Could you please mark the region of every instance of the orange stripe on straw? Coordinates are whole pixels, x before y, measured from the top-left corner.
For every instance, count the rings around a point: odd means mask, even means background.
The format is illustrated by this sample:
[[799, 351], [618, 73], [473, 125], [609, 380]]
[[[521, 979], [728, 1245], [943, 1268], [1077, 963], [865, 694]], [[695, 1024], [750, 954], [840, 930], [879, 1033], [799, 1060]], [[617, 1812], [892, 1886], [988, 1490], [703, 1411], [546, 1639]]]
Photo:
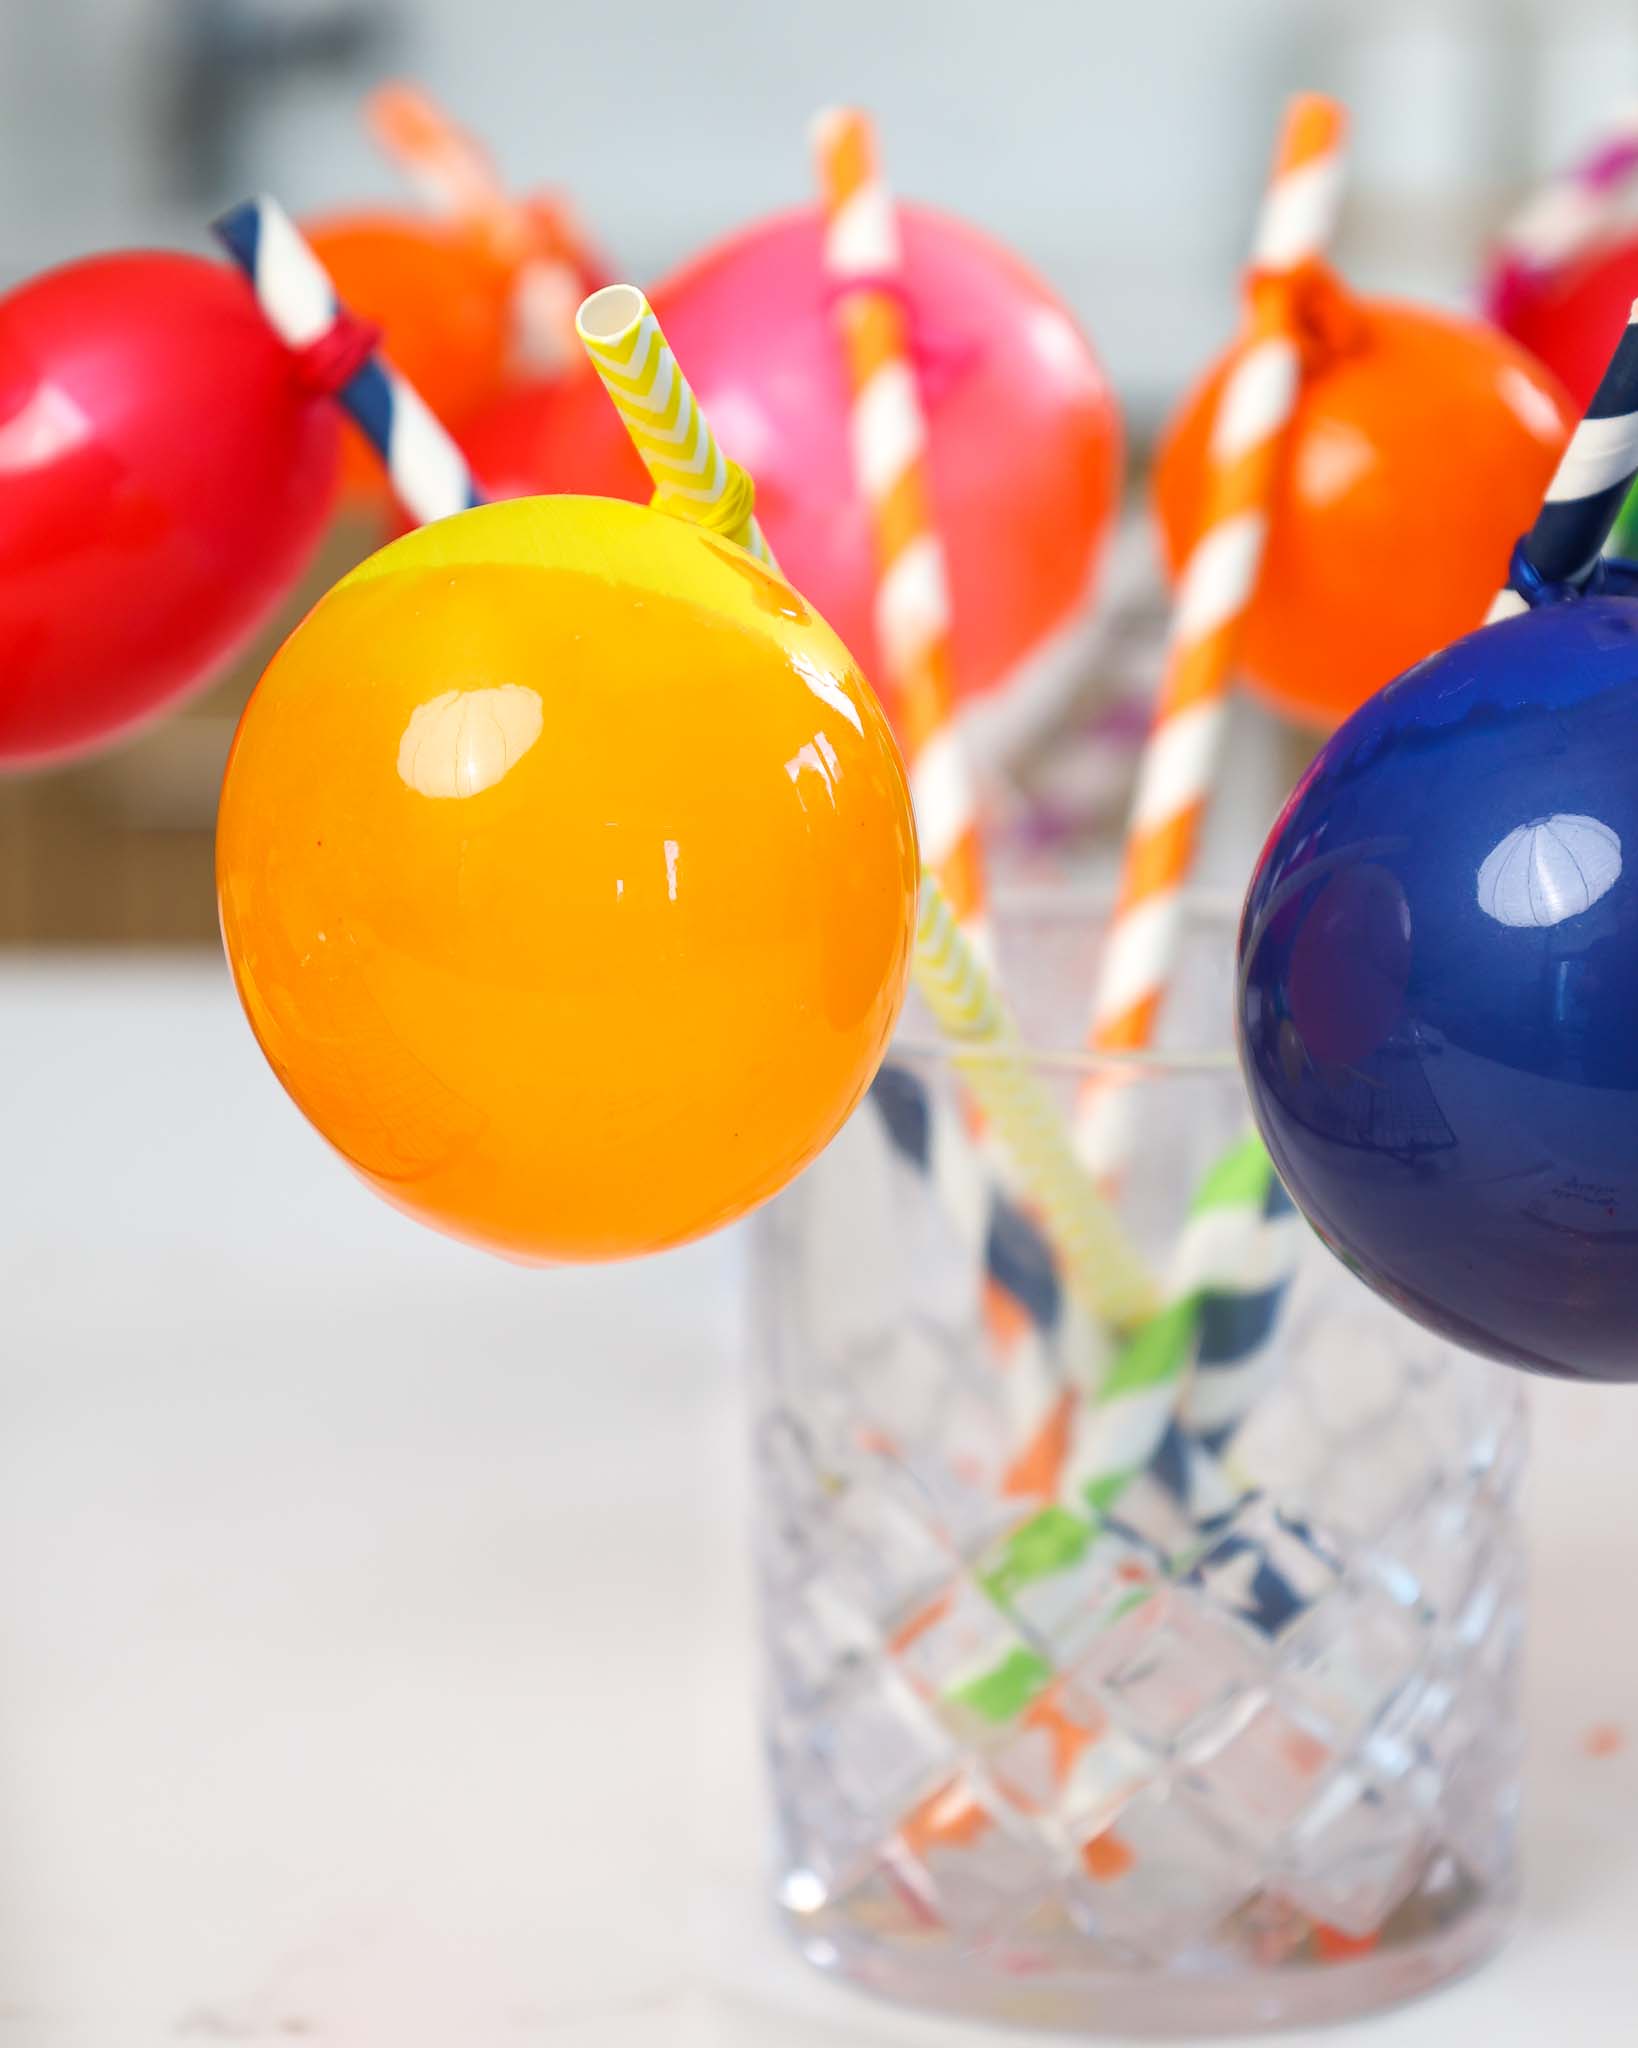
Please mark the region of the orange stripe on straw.
[[1343, 145], [1346, 115], [1334, 100], [1320, 94], [1299, 94], [1289, 102], [1277, 146], [1272, 175], [1278, 178], [1320, 160], [1334, 157]]
[[425, 91], [406, 81], [390, 81], [375, 89], [365, 100], [365, 121], [372, 136], [434, 210], [486, 228], [495, 237], [500, 252], [520, 259], [526, 248], [526, 227], [521, 211], [503, 185], [488, 150]]
[[1044, 1419], [1003, 1474], [1000, 1490], [1004, 1498], [1054, 1500], [1071, 1443], [1075, 1404], [1079, 1397], [1075, 1391], [1065, 1391], [1056, 1398]]
[[824, 262], [837, 287], [836, 317], [853, 399], [850, 427], [856, 476], [869, 508], [878, 569], [876, 624], [882, 659], [906, 749], [926, 864], [941, 882], [958, 921], [971, 933], [981, 928], [987, 894], [971, 777], [958, 727], [945, 562], [934, 513], [926, 455], [927, 437], [904, 307], [897, 290], [903, 262], [894, 208], [882, 178], [872, 124], [855, 109], [821, 114], [814, 128], [815, 156], [826, 226]]
[[372, 136], [434, 211], [462, 222], [483, 236], [499, 261], [515, 268], [513, 319], [521, 355], [529, 368], [553, 371], [578, 358], [573, 317], [586, 289], [585, 249], [577, 245], [564, 210], [548, 201], [518, 199], [507, 189], [488, 150], [427, 93], [406, 81], [390, 81], [369, 94], [364, 117]]

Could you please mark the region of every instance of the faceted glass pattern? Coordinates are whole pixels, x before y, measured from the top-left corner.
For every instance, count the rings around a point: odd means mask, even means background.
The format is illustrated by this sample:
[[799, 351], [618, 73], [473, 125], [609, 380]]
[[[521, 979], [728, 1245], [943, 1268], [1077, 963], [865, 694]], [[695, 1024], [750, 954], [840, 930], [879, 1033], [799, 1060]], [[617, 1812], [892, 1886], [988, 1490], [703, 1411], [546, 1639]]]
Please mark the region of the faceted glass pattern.
[[[1191, 1521], [1153, 1473], [1138, 1479], [1087, 1538], [1011, 1474], [1033, 1407], [1018, 1376], [1048, 1370], [986, 1311], [982, 1243], [867, 1101], [837, 1142], [756, 1224], [756, 1429], [769, 1752], [779, 1825], [779, 1905], [809, 1958], [909, 2002], [1012, 2021], [1112, 2032], [1200, 2031], [1345, 2017], [1423, 1990], [1479, 1959], [1505, 1930], [1513, 1884], [1522, 1573], [1515, 1508], [1525, 1426], [1518, 1380], [1413, 1327], [1373, 1297], [1305, 1232], [1278, 1323], [1279, 1374], [1232, 1441], [1229, 1463], [1242, 1498], [1211, 1522]], [[1156, 1254], [1180, 1222], [1202, 1148], [1244, 1114], [1233, 1074], [1160, 1071], [1144, 1082], [1149, 1151], [1134, 1201]], [[957, 1108], [949, 1073], [899, 1051], [934, 1101]]]

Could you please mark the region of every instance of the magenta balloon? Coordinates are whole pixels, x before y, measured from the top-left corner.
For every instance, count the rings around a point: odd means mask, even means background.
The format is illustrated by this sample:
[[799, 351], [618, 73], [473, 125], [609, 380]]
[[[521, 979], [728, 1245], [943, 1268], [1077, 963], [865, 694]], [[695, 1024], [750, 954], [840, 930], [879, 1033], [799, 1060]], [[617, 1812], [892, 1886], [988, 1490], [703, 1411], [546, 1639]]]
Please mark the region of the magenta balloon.
[[[961, 693], [1007, 695], [1024, 723], [1032, 694], [1053, 692], [1052, 644], [1086, 609], [1119, 493], [1122, 439], [1113, 396], [1087, 341], [1065, 306], [1020, 259], [976, 229], [920, 206], [900, 207], [905, 254], [903, 289], [929, 425], [933, 490], [953, 588], [956, 678]], [[759, 513], [783, 570], [825, 616], [888, 694], [871, 617], [876, 579], [871, 523], [855, 487], [848, 432], [851, 405], [814, 209], [762, 220], [710, 248], [655, 287], [651, 297], [662, 324], [724, 447], [755, 476]], [[506, 399], [466, 437], [477, 471], [498, 490], [590, 490], [640, 499], [650, 489], [600, 387], [588, 376]]]

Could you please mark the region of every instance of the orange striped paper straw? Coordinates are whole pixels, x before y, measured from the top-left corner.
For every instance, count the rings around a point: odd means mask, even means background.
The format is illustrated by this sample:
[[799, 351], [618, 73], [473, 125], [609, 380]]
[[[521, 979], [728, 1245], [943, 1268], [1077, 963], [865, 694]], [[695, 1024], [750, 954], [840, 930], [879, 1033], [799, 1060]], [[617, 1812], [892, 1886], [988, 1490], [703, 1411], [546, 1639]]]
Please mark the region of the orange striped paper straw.
[[[1212, 430], [1204, 516], [1180, 578], [1162, 686], [1140, 765], [1124, 849], [1120, 885], [1099, 975], [1088, 1042], [1096, 1053], [1132, 1052], [1150, 1046], [1179, 949], [1183, 891], [1196, 858], [1203, 819], [1217, 775], [1236, 658], [1263, 559], [1272, 499], [1299, 393], [1301, 364], [1288, 293], [1255, 287], [1292, 278], [1320, 259], [1331, 238], [1339, 203], [1346, 115], [1336, 101], [1312, 94], [1297, 96], [1288, 107], [1247, 273], [1249, 316], [1241, 350], [1221, 393]], [[1083, 1165], [1104, 1182], [1118, 1180], [1136, 1145], [1135, 1090], [1107, 1072], [1089, 1078], [1076, 1108], [1076, 1152]]]
[[542, 371], [559, 369], [578, 358], [573, 321], [585, 287], [567, 225], [557, 210], [539, 201], [520, 201], [507, 190], [487, 149], [424, 90], [405, 81], [390, 81], [373, 91], [365, 101], [365, 121], [372, 135], [432, 211], [465, 222], [483, 233], [501, 261], [517, 265], [514, 312], [517, 340], [527, 366]]
[[985, 886], [973, 784], [963, 736], [956, 725], [948, 578], [930, 490], [926, 428], [900, 287], [902, 251], [894, 205], [882, 177], [873, 125], [856, 109], [821, 112], [813, 125], [813, 144], [825, 222], [824, 266], [837, 289], [836, 316], [852, 393], [850, 436], [855, 477], [870, 510], [878, 569], [875, 616], [878, 643], [906, 751], [924, 863], [937, 876], [961, 926], [974, 940], [983, 940]]
[[365, 102], [365, 122], [380, 148], [393, 160], [428, 207], [435, 212], [480, 225], [492, 232], [502, 253], [521, 258], [526, 248], [526, 228], [522, 212], [502, 183], [489, 151], [424, 90], [406, 81], [389, 81], [371, 92]]

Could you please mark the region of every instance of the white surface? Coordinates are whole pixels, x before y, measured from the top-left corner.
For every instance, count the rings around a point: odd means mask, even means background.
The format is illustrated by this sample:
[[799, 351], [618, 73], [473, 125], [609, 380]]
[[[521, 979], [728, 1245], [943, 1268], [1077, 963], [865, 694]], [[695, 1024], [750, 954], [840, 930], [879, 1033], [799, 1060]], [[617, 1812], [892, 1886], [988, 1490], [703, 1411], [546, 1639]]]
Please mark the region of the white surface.
[[[1035, 2041], [907, 2020], [807, 1976], [768, 1929], [759, 1899], [761, 1826], [746, 1587], [732, 1239], [638, 1268], [541, 1274], [509, 1269], [423, 1235], [367, 1196], [312, 1138], [262, 1067], [217, 967], [47, 967], [0, 965], [5, 1152], [0, 1234], [0, 2048], [143, 2048], [222, 2041], [263, 2048], [826, 2048]], [[1468, 1984], [1386, 2020], [1327, 2033], [1335, 2047], [1630, 2043], [1638, 1900], [1638, 1747], [1595, 1761], [1582, 1748], [1593, 1722], [1638, 1723], [1638, 1638], [1631, 1599], [1638, 1394], [1542, 1388], [1533, 1511], [1538, 1538], [1526, 1912], [1511, 1949]]]

